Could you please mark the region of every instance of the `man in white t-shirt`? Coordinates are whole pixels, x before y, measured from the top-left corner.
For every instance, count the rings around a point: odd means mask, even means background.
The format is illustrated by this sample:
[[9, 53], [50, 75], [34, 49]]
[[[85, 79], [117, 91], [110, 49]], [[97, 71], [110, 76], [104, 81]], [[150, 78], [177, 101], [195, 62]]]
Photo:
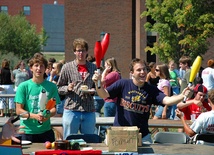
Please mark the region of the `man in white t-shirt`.
[[191, 126], [188, 126], [184, 119], [182, 112], [177, 109], [176, 111], [176, 115], [180, 118], [184, 126], [184, 130], [187, 135], [191, 137], [195, 136], [197, 134], [210, 133], [214, 133], [214, 89], [213, 89], [208, 92], [208, 100], [212, 109], [212, 110], [207, 112], [201, 113], [198, 117], [193, 123]]
[[211, 60], [208, 60], [207, 64], [207, 68], [205, 68], [202, 72], [203, 85], [208, 89], [209, 92], [210, 89], [214, 89], [214, 61], [213, 59], [209, 59]]

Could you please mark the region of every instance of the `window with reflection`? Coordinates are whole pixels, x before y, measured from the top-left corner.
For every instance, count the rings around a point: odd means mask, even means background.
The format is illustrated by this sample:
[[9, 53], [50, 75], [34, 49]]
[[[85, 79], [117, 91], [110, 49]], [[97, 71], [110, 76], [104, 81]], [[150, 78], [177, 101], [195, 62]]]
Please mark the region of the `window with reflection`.
[[30, 15], [30, 6], [25, 6], [23, 7], [24, 15]]
[[8, 7], [6, 6], [0, 6], [0, 12], [8, 13]]

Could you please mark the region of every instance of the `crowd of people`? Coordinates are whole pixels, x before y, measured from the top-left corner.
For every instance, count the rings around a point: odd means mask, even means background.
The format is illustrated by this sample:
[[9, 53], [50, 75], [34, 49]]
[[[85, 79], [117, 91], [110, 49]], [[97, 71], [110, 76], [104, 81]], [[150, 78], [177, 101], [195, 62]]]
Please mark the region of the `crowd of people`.
[[[21, 115], [20, 125], [21, 135], [23, 140], [28, 140], [35, 142], [55, 141], [56, 137], [55, 130], [59, 131], [61, 135], [60, 139], [64, 139], [71, 134], [83, 133], [84, 134], [94, 134], [96, 130], [96, 118], [101, 116], [100, 111], [103, 107], [105, 117], [115, 117], [114, 126], [138, 126], [139, 130], [142, 134], [142, 143], [149, 144], [153, 143], [150, 131], [148, 127], [148, 121], [150, 118], [155, 119], [180, 119], [184, 125], [184, 130], [189, 136], [193, 136], [198, 133], [213, 133], [214, 129], [214, 116], [213, 111], [214, 97], [214, 60], [210, 59], [207, 64], [207, 68], [201, 70], [194, 82], [193, 87], [188, 87], [190, 73], [192, 60], [187, 56], [182, 56], [179, 61], [179, 68], [176, 68], [176, 63], [171, 59], [168, 64], [157, 64], [154, 62], [147, 63], [139, 58], [135, 58], [130, 62], [129, 67], [130, 79], [122, 78], [121, 73], [117, 65], [117, 60], [113, 57], [107, 58], [104, 63], [101, 73], [97, 72], [95, 57], [89, 55], [89, 46], [86, 40], [81, 38], [76, 38], [73, 43], [73, 52], [75, 59], [65, 63], [64, 61], [57, 61], [53, 58], [46, 60], [43, 54], [37, 53], [27, 62], [29, 67], [25, 67], [25, 61], [21, 60], [13, 70], [10, 70], [10, 64], [8, 60], [3, 60], [0, 73], [1, 81], [0, 87], [7, 93], [14, 93], [16, 98], [10, 98], [9, 103], [9, 107], [12, 116], [14, 108], [17, 115]], [[51, 128], [50, 117], [62, 117], [62, 128]], [[184, 120], [194, 119], [195, 120], [191, 127], [187, 127]], [[54, 98], [56, 105], [47, 107], [44, 105]], [[6, 136], [3, 129], [2, 138], [9, 137], [14, 139], [14, 132]], [[0, 116], [3, 116], [4, 105], [0, 100]], [[3, 126], [9, 130], [14, 131], [13, 125], [9, 126]], [[83, 90], [83, 86], [87, 86], [88, 90]], [[98, 81], [102, 83], [98, 89]], [[6, 124], [11, 123], [11, 117]], [[183, 102], [185, 97], [187, 97], [187, 101]], [[106, 127], [102, 128], [106, 133]]]

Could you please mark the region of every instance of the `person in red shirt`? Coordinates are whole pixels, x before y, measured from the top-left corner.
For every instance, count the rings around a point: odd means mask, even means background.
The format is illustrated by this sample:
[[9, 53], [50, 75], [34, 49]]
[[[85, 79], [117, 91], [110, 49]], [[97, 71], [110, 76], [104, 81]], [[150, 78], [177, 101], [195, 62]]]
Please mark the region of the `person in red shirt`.
[[207, 88], [201, 84], [197, 84], [194, 89], [194, 98], [192, 99], [187, 100], [186, 102], [187, 103], [181, 102], [177, 104], [177, 108], [184, 113], [184, 119], [187, 120], [191, 120], [191, 116], [192, 114], [195, 120], [202, 112], [209, 111], [211, 110], [211, 107], [208, 102], [206, 98], [207, 92]]

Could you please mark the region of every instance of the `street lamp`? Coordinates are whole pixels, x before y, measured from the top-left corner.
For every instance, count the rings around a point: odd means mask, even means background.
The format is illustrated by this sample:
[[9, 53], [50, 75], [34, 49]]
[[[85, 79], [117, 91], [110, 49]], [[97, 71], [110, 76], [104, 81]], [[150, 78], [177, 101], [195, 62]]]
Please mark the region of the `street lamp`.
[[[103, 31], [100, 33], [100, 37], [101, 43], [106, 33]], [[104, 58], [103, 56], [102, 62], [102, 66], [103, 68], [105, 64], [104, 63]]]

